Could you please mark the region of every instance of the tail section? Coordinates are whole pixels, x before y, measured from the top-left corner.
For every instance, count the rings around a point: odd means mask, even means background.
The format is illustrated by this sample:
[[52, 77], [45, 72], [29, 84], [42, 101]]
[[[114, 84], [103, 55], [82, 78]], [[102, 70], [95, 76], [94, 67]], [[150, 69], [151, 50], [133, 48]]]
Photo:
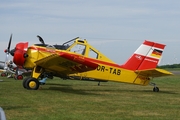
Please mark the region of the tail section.
[[156, 68], [159, 61], [162, 56], [163, 51], [165, 47], [165, 45], [163, 44], [158, 43], [145, 40], [143, 44], [139, 47], [129, 59], [123, 66], [123, 68], [131, 70], [142, 70]]

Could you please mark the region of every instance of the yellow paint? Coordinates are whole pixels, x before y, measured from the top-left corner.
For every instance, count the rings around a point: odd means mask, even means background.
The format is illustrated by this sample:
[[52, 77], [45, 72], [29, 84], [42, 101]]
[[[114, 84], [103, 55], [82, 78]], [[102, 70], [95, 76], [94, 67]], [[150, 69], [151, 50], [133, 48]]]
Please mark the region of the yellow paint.
[[158, 58], [160, 58], [162, 56], [157, 54], [152, 53], [151, 56]]
[[[128, 70], [116, 67], [107, 66], [102, 64], [99, 66], [104, 66], [107, 70], [108, 71], [104, 70], [105, 71], [97, 70], [98, 69], [95, 70], [82, 73], [79, 73], [75, 75], [78, 76], [93, 78], [99, 80], [104, 80], [117, 82], [121, 82], [135, 84], [144, 85], [148, 85], [150, 80], [151, 79], [146, 79], [146, 77], [142, 78], [143, 77], [138, 77], [138, 74], [137, 74], [133, 71]], [[119, 75], [117, 71], [118, 70], [122, 72]], [[76, 74], [72, 74], [69, 76], [73, 76]], [[115, 71], [116, 69], [116, 73]], [[85, 76], [82, 76], [83, 75]]]

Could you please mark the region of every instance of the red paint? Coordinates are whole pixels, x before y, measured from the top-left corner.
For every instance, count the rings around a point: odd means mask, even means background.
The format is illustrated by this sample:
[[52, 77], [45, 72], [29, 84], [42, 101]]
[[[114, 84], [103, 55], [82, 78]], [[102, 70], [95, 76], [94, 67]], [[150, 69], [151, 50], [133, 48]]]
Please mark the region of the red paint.
[[156, 48], [164, 49], [166, 45], [157, 43], [155, 43], [153, 47], [158, 47]]
[[[75, 62], [81, 64], [92, 68], [95, 69], [97, 68], [98, 64], [93, 62], [86, 59], [85, 58], [85, 57], [78, 55], [70, 54], [65, 52], [61, 52], [59, 53], [60, 57], [62, 57]], [[76, 67], [75, 67], [74, 69], [81, 69]]]
[[138, 69], [138, 70], [142, 70], [149, 69], [156, 68], [157, 65], [159, 61], [159, 59], [152, 58], [150, 57], [146, 57], [141, 64]]
[[24, 43], [20, 43], [16, 44], [15, 50], [14, 54], [13, 61], [16, 65], [23, 66], [23, 65], [25, 61], [24, 54], [26, 53], [28, 45], [28, 42]]
[[145, 40], [143, 44], [146, 45], [151, 46], [155, 45], [153, 44], [155, 43], [147, 40]]

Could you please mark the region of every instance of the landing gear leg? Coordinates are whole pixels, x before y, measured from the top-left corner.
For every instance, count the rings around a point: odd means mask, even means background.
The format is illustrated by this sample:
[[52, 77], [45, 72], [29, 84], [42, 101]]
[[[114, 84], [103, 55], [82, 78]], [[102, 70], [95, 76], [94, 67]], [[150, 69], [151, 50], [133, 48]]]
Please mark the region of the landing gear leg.
[[40, 84], [38, 79], [41, 74], [43, 73], [43, 69], [39, 66], [35, 66], [35, 67], [32, 72], [31, 77], [25, 78], [23, 81], [23, 87], [29, 90], [37, 90], [39, 88]]
[[157, 87], [155, 83], [151, 83], [149, 84], [154, 86], [153, 91], [154, 92], [159, 92], [159, 88]]

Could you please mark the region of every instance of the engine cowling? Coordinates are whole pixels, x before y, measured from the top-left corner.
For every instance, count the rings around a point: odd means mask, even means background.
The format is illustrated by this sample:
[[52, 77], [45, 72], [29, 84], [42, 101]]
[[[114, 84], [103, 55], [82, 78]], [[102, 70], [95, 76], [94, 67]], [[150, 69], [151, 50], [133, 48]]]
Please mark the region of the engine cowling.
[[16, 44], [16, 46], [14, 52], [13, 62], [17, 65], [22, 66], [24, 65], [25, 59], [27, 56], [26, 51], [27, 53], [28, 43], [29, 42], [24, 42], [26, 43], [20, 43]]

